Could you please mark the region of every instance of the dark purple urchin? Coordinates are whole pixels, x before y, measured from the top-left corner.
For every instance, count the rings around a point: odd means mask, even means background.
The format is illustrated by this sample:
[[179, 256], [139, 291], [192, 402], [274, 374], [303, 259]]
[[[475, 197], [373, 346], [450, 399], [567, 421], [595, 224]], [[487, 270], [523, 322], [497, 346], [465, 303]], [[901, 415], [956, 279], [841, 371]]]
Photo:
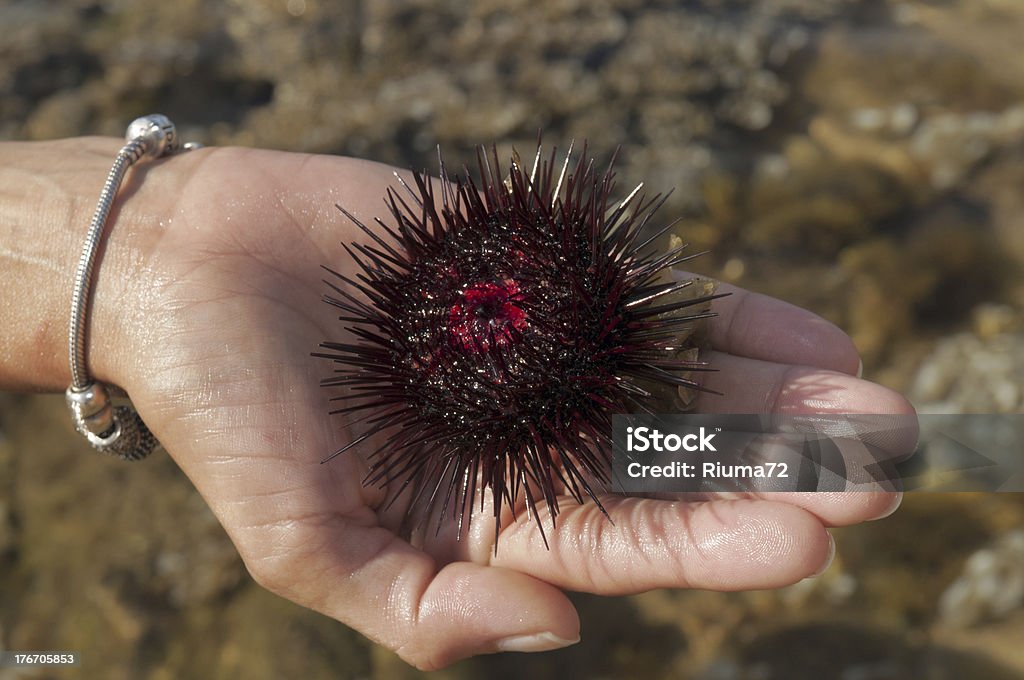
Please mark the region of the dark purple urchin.
[[460, 522], [474, 510], [478, 490], [491, 489], [497, 536], [503, 503], [514, 509], [521, 498], [540, 526], [537, 503], [543, 499], [555, 524], [560, 486], [578, 502], [597, 498], [609, 483], [612, 413], [651, 412], [657, 392], [680, 387], [702, 389], [684, 372], [710, 369], [698, 361], [690, 332], [698, 319], [709, 316], [710, 291], [687, 295], [694, 280], [675, 282], [663, 274], [686, 258], [683, 245], [658, 254], [649, 246], [672, 225], [645, 239], [640, 236], [665, 198], [638, 196], [640, 187], [620, 203], [612, 204], [613, 166], [599, 174], [583, 155], [568, 176], [568, 157], [556, 176], [554, 158], [542, 163], [540, 149], [529, 175], [514, 159], [507, 180], [501, 177], [496, 153], [478, 152], [482, 188], [470, 178], [434, 183], [416, 173], [414, 188], [402, 182], [407, 198], [390, 189], [386, 198], [394, 223], [373, 231], [343, 210], [373, 242], [346, 247], [361, 271], [353, 278], [328, 269], [338, 281], [325, 301], [342, 310], [352, 342], [324, 342], [316, 356], [334, 360], [340, 367], [322, 385], [348, 388], [342, 399], [355, 402], [331, 413], [357, 414], [368, 429], [331, 458], [380, 433], [364, 483], [389, 487], [392, 502], [411, 486], [409, 513], [423, 519], [438, 509], [438, 527], [448, 512]]

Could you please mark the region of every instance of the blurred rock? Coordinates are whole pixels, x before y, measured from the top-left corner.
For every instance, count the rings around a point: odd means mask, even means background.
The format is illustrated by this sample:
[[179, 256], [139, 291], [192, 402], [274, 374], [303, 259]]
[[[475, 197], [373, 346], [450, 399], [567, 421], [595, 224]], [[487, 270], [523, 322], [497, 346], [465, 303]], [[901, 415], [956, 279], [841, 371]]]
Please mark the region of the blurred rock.
[[[982, 336], [966, 333], [954, 335], [939, 342], [934, 352], [921, 364], [908, 395], [921, 412], [938, 413], [1018, 413], [1024, 411], [1024, 335], [1017, 332]], [[999, 311], [994, 313], [990, 306], [987, 311], [980, 311], [976, 318], [997, 314], [996, 319], [981, 321], [984, 327], [1020, 324], [1020, 316], [1003, 307], [996, 307]]]
[[965, 627], [987, 620], [1001, 618], [1024, 604], [1024, 531], [1008, 532], [992, 545], [974, 553], [968, 558], [961, 576], [943, 593], [940, 603], [941, 618], [944, 624], [954, 627]]
[[929, 169], [930, 180], [934, 188], [940, 190], [948, 189], [958, 184], [969, 171], [986, 158], [996, 149], [1024, 141], [1024, 106], [1014, 106], [999, 113], [976, 111], [966, 114], [948, 113], [924, 119], [912, 138], [910, 148], [915, 158]]
[[1024, 321], [1024, 315], [1018, 314], [1014, 308], [1005, 304], [982, 304], [975, 308], [972, 313], [973, 330], [981, 339], [986, 340], [1015, 329]]

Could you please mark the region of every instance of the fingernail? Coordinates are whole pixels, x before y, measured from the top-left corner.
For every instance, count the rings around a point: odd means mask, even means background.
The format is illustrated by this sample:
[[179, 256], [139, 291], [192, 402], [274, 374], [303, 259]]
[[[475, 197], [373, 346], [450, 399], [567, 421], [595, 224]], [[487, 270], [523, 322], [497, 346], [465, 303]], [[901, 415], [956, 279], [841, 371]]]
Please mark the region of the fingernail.
[[862, 359], [859, 359], [859, 364], [856, 376], [859, 379], [863, 377], [864, 366], [863, 361]]
[[581, 638], [569, 639], [561, 638], [550, 632], [543, 632], [535, 634], [509, 637], [498, 641], [497, 650], [504, 652], [535, 652], [548, 651], [563, 648], [578, 643]]
[[814, 573], [809, 578], [814, 578], [820, 576], [829, 568], [834, 560], [836, 553], [836, 545], [834, 537], [830, 533], [828, 534], [829, 540], [829, 548], [827, 557], [822, 566]]
[[903, 491], [897, 491], [892, 494], [893, 498], [891, 505], [887, 507], [884, 511], [875, 517], [871, 518], [871, 521], [880, 520], [891, 516], [901, 505], [903, 498]]

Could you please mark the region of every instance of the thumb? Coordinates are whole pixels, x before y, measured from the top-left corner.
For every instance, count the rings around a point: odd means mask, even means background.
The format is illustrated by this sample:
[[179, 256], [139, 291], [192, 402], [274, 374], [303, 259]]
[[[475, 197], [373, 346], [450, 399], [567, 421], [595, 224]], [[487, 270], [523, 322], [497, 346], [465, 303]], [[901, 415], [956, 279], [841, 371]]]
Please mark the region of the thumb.
[[468, 656], [505, 651], [533, 652], [560, 648], [578, 642], [580, 623], [574, 607], [562, 591], [548, 583], [516, 570], [461, 561], [449, 563], [438, 571], [436, 560], [379, 527], [366, 530], [343, 521], [325, 525], [289, 524], [284, 548], [278, 540], [271, 559], [267, 559], [266, 540], [250, 541], [243, 535], [233, 536], [253, 577], [263, 586], [280, 595], [343, 622], [395, 652], [407, 662], [423, 670], [439, 669]]
[[410, 620], [399, 622], [395, 650], [406, 661], [424, 670], [441, 668], [468, 656], [502, 651], [535, 652], [558, 649], [579, 641], [579, 619], [573, 605], [558, 588], [515, 570], [456, 561], [437, 573], [420, 595], [416, 615]]

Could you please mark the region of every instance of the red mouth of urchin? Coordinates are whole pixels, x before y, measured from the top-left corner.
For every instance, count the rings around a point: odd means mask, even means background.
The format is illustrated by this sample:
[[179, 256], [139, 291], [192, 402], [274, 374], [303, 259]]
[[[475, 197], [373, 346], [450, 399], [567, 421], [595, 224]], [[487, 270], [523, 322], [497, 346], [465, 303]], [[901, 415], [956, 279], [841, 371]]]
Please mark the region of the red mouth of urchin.
[[519, 306], [523, 298], [518, 284], [512, 279], [505, 279], [500, 282], [480, 282], [472, 285], [463, 291], [459, 299], [450, 307], [448, 317], [448, 329], [452, 340], [467, 352], [486, 352], [492, 347], [503, 347], [512, 343], [516, 334], [524, 330], [527, 325], [527, 313]]

